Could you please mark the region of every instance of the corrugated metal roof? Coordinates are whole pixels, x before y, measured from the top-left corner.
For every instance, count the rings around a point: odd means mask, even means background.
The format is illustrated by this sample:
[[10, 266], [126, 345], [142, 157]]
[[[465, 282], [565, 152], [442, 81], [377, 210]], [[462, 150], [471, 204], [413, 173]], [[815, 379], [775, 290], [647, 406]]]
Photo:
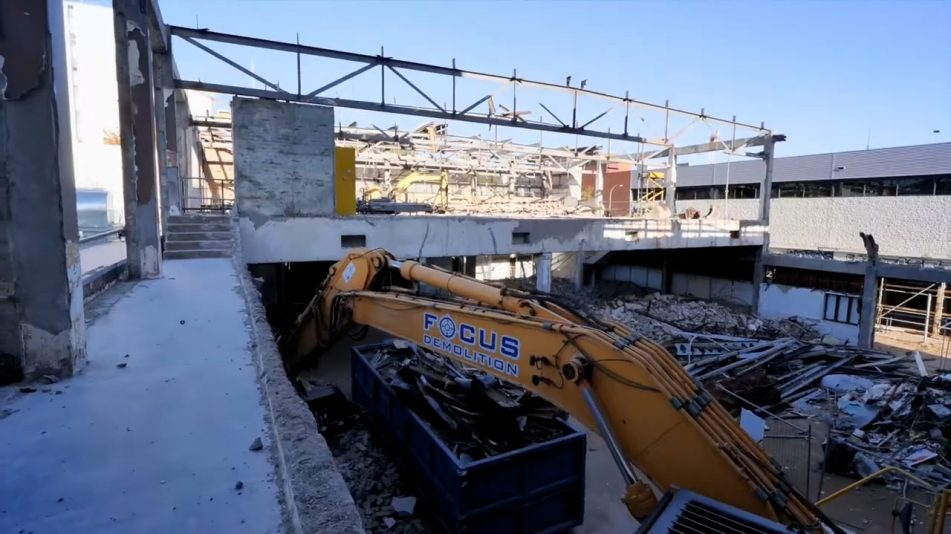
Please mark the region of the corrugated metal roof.
[[[945, 174], [951, 174], [951, 142], [921, 145], [776, 158], [774, 162], [774, 182], [788, 182], [834, 180]], [[720, 185], [726, 182], [727, 163], [678, 167], [678, 186]], [[730, 184], [759, 183], [765, 171], [765, 164], [758, 159], [730, 162], [729, 174]]]

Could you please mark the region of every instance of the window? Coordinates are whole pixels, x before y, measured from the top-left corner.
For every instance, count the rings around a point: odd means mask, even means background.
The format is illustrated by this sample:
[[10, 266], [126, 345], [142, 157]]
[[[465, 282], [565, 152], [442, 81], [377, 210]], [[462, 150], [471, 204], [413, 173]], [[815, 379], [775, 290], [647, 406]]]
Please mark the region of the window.
[[803, 196], [802, 184], [797, 182], [787, 182], [785, 183], [781, 183], [776, 186], [777, 194], [774, 198], [798, 198]]
[[842, 323], [858, 325], [861, 311], [861, 302], [858, 296], [835, 293], [825, 293], [823, 319], [830, 321]]
[[804, 197], [829, 197], [833, 196], [833, 186], [831, 182], [825, 181], [820, 182], [805, 182], [801, 184]]
[[895, 180], [871, 180], [866, 182], [865, 192], [865, 196], [895, 196], [897, 191], [897, 185]]
[[865, 195], [865, 182], [861, 181], [847, 181], [845, 182], [840, 182], [837, 187], [836, 196], [849, 197], [860, 197]]
[[934, 195], [935, 181], [932, 177], [911, 177], [906, 179], [901, 180], [898, 185], [897, 190], [897, 195]]
[[734, 199], [747, 199], [758, 198], [759, 194], [759, 184], [738, 184], [736, 185], [731, 185], [729, 191], [729, 198]]

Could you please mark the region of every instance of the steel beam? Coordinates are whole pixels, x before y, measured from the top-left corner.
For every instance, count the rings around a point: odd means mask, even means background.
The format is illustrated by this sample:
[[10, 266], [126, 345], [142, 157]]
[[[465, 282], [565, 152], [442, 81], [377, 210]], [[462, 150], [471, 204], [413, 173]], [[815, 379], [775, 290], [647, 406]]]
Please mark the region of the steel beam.
[[[682, 156], [723, 150], [728, 151], [736, 150], [736, 148], [754, 146], [764, 146], [769, 135], [759, 135], [761, 136], [739, 139], [732, 142], [726, 142], [718, 141], [692, 145], [676, 146], [676, 152], [678, 156]], [[669, 147], [660, 150], [652, 151], [647, 151], [631, 155], [632, 159], [639, 161], [660, 158], [665, 158], [669, 156]]]
[[[194, 29], [175, 26], [168, 26], [171, 35], [289, 52], [363, 63], [378, 63], [386, 66], [455, 77], [484, 80], [504, 84], [511, 84], [514, 76], [493, 74], [395, 59], [379, 55], [369, 55], [324, 48], [223, 33], [202, 29]], [[537, 88], [606, 100], [621, 104], [631, 105], [666, 113], [702, 119], [706, 121], [732, 125], [756, 131], [763, 131], [764, 127], [710, 116], [704, 114], [638, 100], [582, 88], [518, 78], [518, 84], [523, 87]]]
[[379, 112], [419, 116], [447, 120], [455, 120], [489, 125], [513, 127], [539, 131], [569, 134], [622, 141], [651, 143], [641, 137], [614, 133], [559, 126], [531, 121], [515, 121], [511, 119], [488, 116], [456, 113], [425, 108], [338, 98], [307, 98], [303, 96], [259, 89], [178, 79], [174, 82], [176, 89], [185, 89], [254, 97], [291, 102], [299, 102]]
[[762, 261], [764, 266], [768, 266], [839, 273], [844, 274], [863, 275], [865, 272], [865, 262], [848, 262], [829, 259], [816, 258], [797, 256], [789, 254], [764, 254]]

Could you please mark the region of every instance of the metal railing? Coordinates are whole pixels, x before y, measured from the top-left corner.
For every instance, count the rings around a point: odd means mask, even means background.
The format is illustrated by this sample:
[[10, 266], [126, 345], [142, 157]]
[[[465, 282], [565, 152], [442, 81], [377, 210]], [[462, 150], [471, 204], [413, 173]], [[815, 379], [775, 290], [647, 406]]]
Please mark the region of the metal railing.
[[235, 195], [233, 179], [229, 179], [198, 177], [184, 177], [182, 181], [182, 199], [183, 211], [188, 212], [202, 211], [207, 212], [219, 212], [223, 213], [233, 208]]
[[79, 244], [86, 244], [109, 239], [114, 236], [116, 236], [120, 238], [124, 236], [124, 227], [114, 228], [114, 229], [94, 234], [88, 236], [84, 236], [79, 239]]
[[[876, 320], [876, 326], [886, 331], [894, 327], [921, 332], [923, 342], [927, 342], [931, 336], [946, 335], [941, 324], [947, 299], [943, 289], [939, 289], [939, 284], [931, 284], [923, 287], [909, 286], [886, 282], [883, 277], [880, 282], [878, 301], [878, 314]], [[883, 302], [889, 295], [900, 300], [899, 304], [887, 304]], [[920, 306], [923, 298], [924, 305]]]

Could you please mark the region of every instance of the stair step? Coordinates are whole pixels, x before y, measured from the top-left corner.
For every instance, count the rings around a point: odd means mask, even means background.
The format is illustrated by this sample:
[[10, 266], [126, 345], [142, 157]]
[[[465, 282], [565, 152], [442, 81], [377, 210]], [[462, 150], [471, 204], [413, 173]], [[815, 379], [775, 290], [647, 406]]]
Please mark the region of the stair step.
[[204, 240], [202, 241], [167, 241], [165, 245], [167, 251], [198, 250], [210, 250], [217, 249], [230, 251], [233, 247], [231, 241], [217, 240]]
[[166, 236], [166, 241], [170, 242], [175, 241], [202, 241], [206, 240], [231, 241], [232, 237], [231, 233], [222, 231], [196, 232], [169, 231]]
[[222, 258], [231, 257], [233, 253], [231, 249], [206, 249], [202, 250], [166, 250], [164, 254], [164, 259], [185, 259], [208, 258]]
[[231, 216], [226, 214], [191, 214], [189, 215], [169, 215], [167, 221], [169, 224], [178, 223], [190, 223], [213, 222], [228, 222], [231, 220]]
[[167, 227], [167, 233], [190, 232], [219, 232], [230, 231], [231, 226], [229, 222], [190, 223], [174, 223], [170, 222]]

